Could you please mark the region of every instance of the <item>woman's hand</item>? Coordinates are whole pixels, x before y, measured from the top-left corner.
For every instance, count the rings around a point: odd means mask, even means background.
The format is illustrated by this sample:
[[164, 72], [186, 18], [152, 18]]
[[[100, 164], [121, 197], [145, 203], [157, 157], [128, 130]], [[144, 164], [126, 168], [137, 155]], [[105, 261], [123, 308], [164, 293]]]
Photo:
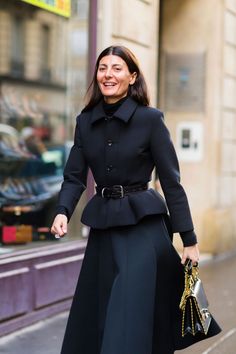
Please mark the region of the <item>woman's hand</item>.
[[55, 218], [51, 227], [51, 233], [55, 235], [59, 235], [59, 237], [63, 237], [67, 232], [67, 226], [68, 220], [66, 215], [62, 214], [57, 214]]
[[199, 261], [199, 253], [198, 244], [194, 244], [196, 245], [185, 247], [184, 246], [183, 253], [181, 263], [184, 265], [187, 259], [189, 259], [191, 260], [193, 265], [196, 265]]

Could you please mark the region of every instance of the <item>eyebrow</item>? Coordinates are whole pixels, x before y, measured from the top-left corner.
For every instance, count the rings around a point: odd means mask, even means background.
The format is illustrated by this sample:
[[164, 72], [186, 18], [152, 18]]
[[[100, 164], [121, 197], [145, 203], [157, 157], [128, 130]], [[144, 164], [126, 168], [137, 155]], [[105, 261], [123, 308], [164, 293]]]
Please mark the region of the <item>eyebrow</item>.
[[[106, 67], [109, 65], [105, 64], [102, 63], [98, 65], [100, 66], [98, 67], [102, 66]], [[120, 64], [116, 63], [118, 64], [113, 64], [112, 67], [116, 66], [120, 66], [121, 68], [122, 64]]]

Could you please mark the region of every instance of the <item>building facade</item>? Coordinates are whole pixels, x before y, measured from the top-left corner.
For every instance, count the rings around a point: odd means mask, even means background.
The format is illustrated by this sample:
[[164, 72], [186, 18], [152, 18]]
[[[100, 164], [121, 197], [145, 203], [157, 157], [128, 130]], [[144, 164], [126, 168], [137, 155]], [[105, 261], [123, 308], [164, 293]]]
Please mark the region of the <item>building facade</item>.
[[[232, 250], [236, 244], [235, 226], [236, 222], [235, 209], [236, 205], [235, 154], [235, 64], [236, 60], [235, 43], [235, 18], [236, 0], [211, 0], [207, 2], [195, 0], [180, 0], [142, 1], [138, 0], [118, 1], [100, 0], [98, 11], [98, 50], [114, 43], [120, 43], [130, 48], [138, 57], [150, 90], [152, 105], [157, 106], [165, 113], [165, 119], [175, 145], [180, 163], [182, 182], [188, 195], [196, 231], [202, 251], [215, 254]], [[178, 248], [182, 247], [179, 237], [175, 237], [175, 243]]]
[[201, 251], [217, 253], [235, 249], [236, 241], [235, 227], [236, 217], [235, 209], [236, 205], [235, 152], [235, 97], [236, 53], [235, 49], [236, 1], [232, 0], [219, 1], [211, 0], [206, 2], [197, 0], [185, 1], [161, 0], [160, 54], [159, 104], [166, 113], [166, 120], [172, 134], [179, 157], [182, 174], [182, 181], [188, 194]]

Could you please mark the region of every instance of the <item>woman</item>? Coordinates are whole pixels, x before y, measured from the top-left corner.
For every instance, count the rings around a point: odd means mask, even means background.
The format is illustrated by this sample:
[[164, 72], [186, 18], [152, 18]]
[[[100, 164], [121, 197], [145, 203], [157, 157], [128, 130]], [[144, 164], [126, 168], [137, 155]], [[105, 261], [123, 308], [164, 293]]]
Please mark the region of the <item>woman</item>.
[[[178, 307], [183, 289], [183, 264], [188, 257], [195, 264], [199, 259], [199, 252], [186, 195], [180, 183], [179, 167], [175, 151], [163, 119], [161, 111], [150, 107], [145, 80], [134, 55], [126, 48], [119, 46], [113, 46], [104, 50], [98, 57], [92, 82], [88, 91], [88, 103], [77, 119], [74, 144], [64, 171], [64, 180], [59, 197], [57, 212], [51, 231], [58, 237], [63, 237], [67, 231], [67, 224], [82, 193], [86, 187], [88, 166], [93, 174], [96, 184], [96, 193], [84, 209], [81, 220], [85, 224], [91, 226], [87, 247], [70, 313], [61, 353], [67, 354], [171, 354], [177, 349], [185, 348], [206, 336], [181, 338], [181, 316]], [[166, 201], [155, 191], [148, 188], [147, 184], [150, 180], [152, 171], [156, 167]], [[181, 261], [171, 242], [172, 232], [180, 232], [184, 247]], [[219, 326], [213, 321], [207, 337], [214, 335], [220, 331]]]

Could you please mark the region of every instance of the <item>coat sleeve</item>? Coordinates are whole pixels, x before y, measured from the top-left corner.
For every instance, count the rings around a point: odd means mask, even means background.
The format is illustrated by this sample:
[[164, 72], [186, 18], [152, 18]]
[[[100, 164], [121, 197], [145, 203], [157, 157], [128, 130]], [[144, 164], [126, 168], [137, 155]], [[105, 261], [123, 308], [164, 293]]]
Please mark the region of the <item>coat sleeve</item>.
[[72, 147], [63, 173], [64, 179], [59, 193], [58, 204], [56, 210], [56, 214], [62, 213], [67, 215], [69, 220], [72, 215], [74, 210], [83, 192], [86, 188], [88, 170], [88, 166], [85, 158], [83, 152], [83, 147], [80, 132], [80, 116], [78, 116], [75, 130], [74, 139], [74, 143]]
[[153, 158], [164, 194], [170, 215], [170, 219], [173, 233], [177, 232], [181, 234], [182, 239], [185, 246], [189, 246], [194, 244], [197, 242], [195, 232], [187, 233], [188, 237], [184, 237], [186, 231], [193, 231], [193, 224], [189, 206], [186, 194], [180, 182], [180, 171], [177, 156], [169, 132], [164, 122], [163, 114], [159, 111], [155, 111], [153, 114], [152, 130], [151, 135], [151, 151]]

